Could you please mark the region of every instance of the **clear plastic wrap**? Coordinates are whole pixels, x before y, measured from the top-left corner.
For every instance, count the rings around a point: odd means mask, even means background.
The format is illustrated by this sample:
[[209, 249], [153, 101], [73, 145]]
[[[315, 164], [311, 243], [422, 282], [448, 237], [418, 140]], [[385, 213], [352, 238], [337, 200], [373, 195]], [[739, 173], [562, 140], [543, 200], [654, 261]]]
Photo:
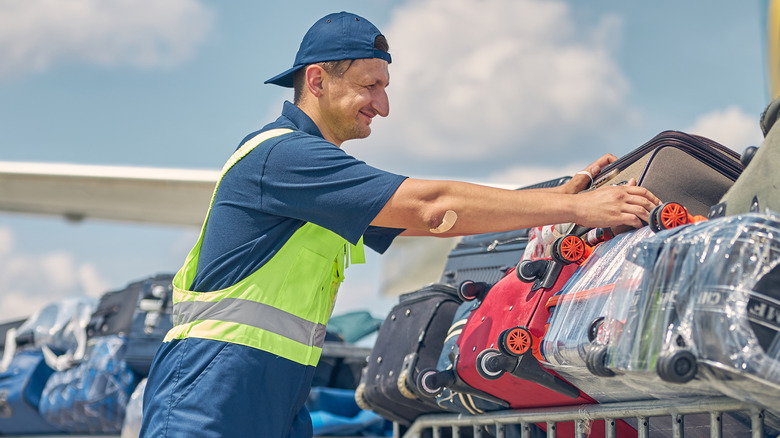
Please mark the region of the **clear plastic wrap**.
[[679, 389], [663, 383], [650, 387], [634, 382], [630, 376], [612, 376], [608, 379], [596, 378], [588, 369], [588, 357], [592, 341], [599, 332], [611, 305], [624, 306], [632, 301], [633, 292], [641, 279], [642, 269], [626, 261], [633, 248], [656, 235], [647, 226], [637, 230], [621, 234], [597, 246], [587, 260], [548, 305], [553, 305], [549, 325], [541, 346], [541, 350], [548, 367], [600, 402], [609, 402], [718, 394], [713, 390], [701, 386], [687, 393], [680, 393]]
[[[615, 287], [615, 293], [630, 295], [630, 300], [612, 302], [607, 312], [605, 323], [596, 340], [596, 346], [606, 346], [605, 364], [608, 369], [630, 377], [645, 388], [664, 383], [680, 388], [680, 392], [689, 392], [690, 388], [704, 385], [737, 399], [760, 404], [775, 412], [780, 410], [780, 339], [778, 332], [780, 321], [780, 215], [754, 213], [721, 218], [664, 231], [636, 246], [629, 258], [635, 267], [626, 269]], [[634, 276], [634, 281], [628, 280], [624, 276]]]
[[592, 334], [604, 317], [607, 305], [616, 282], [620, 276], [627, 252], [639, 242], [654, 234], [647, 226], [635, 231], [619, 235], [597, 246], [587, 260], [569, 280], [561, 291], [555, 295], [548, 327], [541, 348], [544, 358], [552, 365], [585, 367], [586, 350], [590, 343]]
[[65, 352], [76, 348], [78, 344], [76, 332], [83, 331], [97, 305], [97, 299], [89, 297], [76, 297], [74, 298], [67, 298], [47, 305], [37, 311], [32, 315], [18, 328], [16, 333], [17, 339], [31, 339], [36, 347], [40, 347], [45, 345], [57, 352]]
[[104, 434], [120, 433], [128, 401], [138, 379], [124, 360], [126, 341], [123, 337], [114, 335], [91, 339], [85, 361], [73, 368], [51, 374], [44, 388], [38, 409], [47, 421], [65, 431], [72, 433]]

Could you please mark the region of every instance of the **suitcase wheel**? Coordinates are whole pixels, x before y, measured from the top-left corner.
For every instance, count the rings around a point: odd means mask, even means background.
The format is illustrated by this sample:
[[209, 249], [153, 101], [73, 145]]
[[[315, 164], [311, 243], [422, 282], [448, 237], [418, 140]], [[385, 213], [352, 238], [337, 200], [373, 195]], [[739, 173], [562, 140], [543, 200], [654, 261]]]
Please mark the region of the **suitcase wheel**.
[[604, 324], [605, 318], [602, 316], [593, 320], [590, 325], [587, 334], [588, 339], [591, 343], [596, 339], [599, 330], [602, 326]]
[[458, 297], [463, 301], [471, 301], [484, 296], [489, 288], [488, 284], [484, 282], [476, 282], [469, 280], [467, 280], [461, 283], [457, 291]]
[[553, 259], [561, 264], [566, 265], [577, 262], [583, 258], [585, 254], [585, 245], [583, 240], [579, 237], [575, 235], [569, 235], [560, 237], [553, 242], [552, 255]]
[[357, 387], [354, 395], [356, 404], [363, 410], [371, 410], [371, 408], [364, 398], [365, 384], [361, 382]]
[[531, 334], [526, 327], [515, 327], [514, 328], [505, 330], [499, 335], [498, 345], [500, 351], [508, 355], [516, 357], [526, 353], [531, 348], [533, 341]]
[[517, 264], [516, 271], [516, 275], [519, 280], [526, 283], [532, 283], [538, 279], [543, 277], [547, 269], [549, 261], [547, 260], [522, 260]]
[[756, 146], [748, 146], [741, 155], [740, 160], [743, 165], [743, 166], [747, 167], [748, 165], [751, 161], [758, 149]]
[[663, 380], [674, 383], [685, 383], [693, 379], [697, 372], [697, 363], [696, 358], [693, 353], [688, 350], [677, 350], [671, 353], [666, 353], [659, 355], [656, 367], [658, 374]]
[[590, 348], [587, 351], [585, 360], [586, 364], [586, 367], [593, 375], [601, 377], [610, 377], [615, 376], [615, 373], [606, 366], [607, 346], [600, 344], [591, 344]]
[[650, 215], [650, 226], [655, 232], [687, 224], [691, 221], [692, 218], [685, 207], [678, 203], [674, 202], [667, 202], [659, 206], [654, 207]]
[[[440, 394], [443, 390], [445, 386], [443, 383], [447, 381], [449, 376], [452, 372], [451, 370], [439, 371], [435, 369], [428, 368], [424, 369], [418, 374], [416, 384], [419, 391], [425, 396], [434, 397]], [[452, 376], [452, 380], [454, 381], [454, 376]]]
[[498, 365], [499, 360], [505, 358], [500, 351], [493, 349], [485, 349], [476, 357], [476, 368], [479, 375], [486, 380], [496, 380], [504, 374], [505, 370]]

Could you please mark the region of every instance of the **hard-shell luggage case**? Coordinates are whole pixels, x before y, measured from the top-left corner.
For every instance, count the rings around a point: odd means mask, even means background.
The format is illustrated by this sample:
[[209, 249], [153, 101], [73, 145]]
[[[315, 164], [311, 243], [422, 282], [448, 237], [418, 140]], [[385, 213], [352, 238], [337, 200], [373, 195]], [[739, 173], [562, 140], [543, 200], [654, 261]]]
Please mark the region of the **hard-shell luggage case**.
[[8, 369], [0, 373], [0, 435], [21, 435], [59, 433], [60, 429], [46, 421], [39, 412], [39, 405], [43, 388], [54, 370], [47, 366], [40, 350], [28, 349], [16, 353]]
[[645, 387], [663, 384], [675, 386], [685, 392], [704, 386], [721, 392], [731, 397], [764, 406], [769, 411], [764, 423], [775, 429], [779, 429], [780, 382], [780, 289], [780, 215], [749, 213], [719, 218], [662, 232], [638, 246], [632, 259], [642, 272], [641, 280], [629, 305], [611, 307], [607, 313], [603, 332], [597, 338], [595, 347], [605, 349], [603, 365], [606, 370], [630, 377]]
[[418, 416], [425, 413], [444, 412], [432, 399], [420, 396], [415, 384], [417, 375], [421, 369], [435, 367], [447, 332], [451, 324], [454, 314], [461, 302], [454, 287], [441, 284], [432, 284], [414, 292], [402, 295], [398, 303], [389, 313], [382, 324], [355, 395], [356, 400], [362, 408], [372, 410], [389, 420], [408, 426]]
[[623, 184], [634, 177], [638, 184], [648, 189], [664, 202], [673, 201], [684, 205], [692, 215], [707, 216], [711, 206], [716, 204], [739, 176], [744, 168], [740, 160], [740, 154], [710, 139], [677, 131], [664, 131], [643, 145], [606, 166], [595, 176], [591, 188], [596, 188], [608, 184]]
[[[608, 379], [594, 376], [589, 370], [589, 360], [597, 360], [589, 353], [591, 343], [596, 337], [611, 303], [617, 301], [625, 302], [631, 299], [633, 295], [614, 291], [615, 287], [624, 272], [623, 281], [637, 283], [641, 279], [636, 275], [631, 275], [631, 270], [625, 268], [627, 256], [638, 245], [656, 235], [649, 226], [621, 234], [597, 246], [584, 264], [569, 280], [561, 291], [550, 299], [546, 305], [551, 314], [547, 331], [541, 346], [541, 353], [551, 369], [600, 403], [618, 402], [720, 395], [715, 389], [681, 391], [673, 385], [635, 385], [619, 376], [612, 376]], [[748, 425], [726, 413], [721, 419], [723, 437], [741, 437], [750, 431]], [[661, 438], [674, 436], [670, 419], [656, 418], [649, 423], [650, 436]], [[706, 414], [685, 416], [685, 431], [701, 430], [708, 434], [710, 426], [710, 416]]]
[[769, 210], [780, 213], [780, 182], [778, 178], [777, 166], [780, 161], [780, 128], [775, 128], [776, 121], [780, 112], [780, 99], [775, 99], [766, 109], [762, 115], [760, 124], [765, 137], [759, 148], [750, 147], [746, 149], [742, 156], [742, 162], [746, 167], [740, 176], [720, 200], [718, 204], [712, 207], [709, 216], [711, 218], [750, 212], [763, 212]]
[[173, 289], [172, 284], [173, 274], [159, 274], [141, 281], [132, 283], [131, 288], [141, 287], [136, 307], [129, 332], [127, 336], [127, 348], [125, 359], [130, 368], [141, 376], [147, 376], [154, 356], [168, 331], [172, 328], [172, 297]]
[[613, 293], [616, 282], [620, 278], [627, 255], [638, 243], [656, 234], [648, 227], [644, 227], [637, 230], [621, 234], [597, 246], [588, 259], [559, 292], [554, 295], [544, 304], [550, 315], [547, 330], [540, 347], [541, 356], [553, 369], [599, 402], [637, 400], [649, 397], [629, 387], [617, 385], [615, 381], [606, 386], [588, 371], [587, 364], [589, 348], [604, 320], [608, 307], [612, 301], [631, 299], [631, 294]]

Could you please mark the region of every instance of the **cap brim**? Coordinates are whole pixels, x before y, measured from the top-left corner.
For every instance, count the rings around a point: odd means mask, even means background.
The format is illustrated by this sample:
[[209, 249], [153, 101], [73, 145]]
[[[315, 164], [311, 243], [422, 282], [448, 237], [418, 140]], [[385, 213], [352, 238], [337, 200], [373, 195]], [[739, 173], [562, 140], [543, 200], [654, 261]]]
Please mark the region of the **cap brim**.
[[266, 84], [272, 84], [284, 87], [290, 88], [294, 88], [294, 76], [295, 72], [303, 66], [294, 66], [284, 72], [269, 79], [264, 82]]

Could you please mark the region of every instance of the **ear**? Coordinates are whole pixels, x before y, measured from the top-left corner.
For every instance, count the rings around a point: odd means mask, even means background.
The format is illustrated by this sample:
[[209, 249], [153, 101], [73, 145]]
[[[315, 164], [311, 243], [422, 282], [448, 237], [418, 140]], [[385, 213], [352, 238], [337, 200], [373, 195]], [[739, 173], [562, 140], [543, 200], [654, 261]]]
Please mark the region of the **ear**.
[[306, 67], [305, 78], [306, 86], [311, 94], [316, 97], [320, 97], [323, 93], [324, 81], [327, 75], [323, 68], [315, 64]]

